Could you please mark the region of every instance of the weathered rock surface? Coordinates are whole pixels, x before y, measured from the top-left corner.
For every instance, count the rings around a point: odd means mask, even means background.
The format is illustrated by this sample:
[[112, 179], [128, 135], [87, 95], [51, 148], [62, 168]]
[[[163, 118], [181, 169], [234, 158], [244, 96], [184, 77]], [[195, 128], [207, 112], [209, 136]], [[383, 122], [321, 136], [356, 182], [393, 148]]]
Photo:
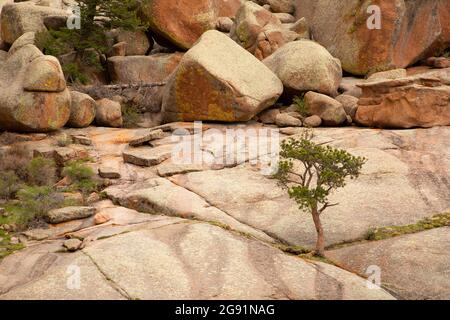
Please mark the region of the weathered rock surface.
[[49, 223], [56, 224], [73, 220], [81, 219], [89, 217], [95, 214], [95, 208], [89, 207], [67, 207], [59, 209], [55, 209], [48, 212], [45, 217]]
[[44, 56], [34, 44], [34, 32], [25, 34], [13, 44], [6, 57], [0, 65], [0, 127], [7, 130], [13, 131], [36, 132], [44, 132], [56, 130], [65, 125], [70, 115], [70, 105], [71, 99], [69, 90], [66, 89], [66, 85], [61, 67], [58, 61], [53, 56]]
[[183, 49], [189, 49], [198, 39], [204, 32], [214, 29], [216, 21], [220, 17], [233, 17], [240, 5], [245, 0], [198, 0], [194, 2], [189, 0], [152, 0], [146, 2], [141, 9], [141, 16], [144, 21], [149, 23], [152, 31], [179, 47]]
[[360, 85], [363, 92], [355, 119], [357, 123], [365, 126], [385, 128], [399, 128], [428, 127], [444, 125], [450, 125], [450, 68], [441, 71], [430, 73], [394, 80], [383, 80], [365, 83]]
[[313, 91], [332, 96], [336, 96], [342, 77], [342, 71], [340, 61], [332, 57], [327, 50], [315, 42], [307, 40], [302, 40], [289, 43], [285, 45], [269, 57], [262, 62], [271, 69], [282, 81], [285, 88], [285, 93], [289, 93], [292, 95], [308, 91]]
[[405, 69], [393, 69], [395, 70], [391, 70], [380, 72], [375, 73], [371, 75], [371, 76], [367, 78], [367, 81], [371, 81], [370, 82], [378, 80], [393, 80], [401, 78], [407, 77], [407, 70]]
[[231, 38], [254, 55], [260, 60], [262, 60], [270, 55], [285, 44], [301, 37], [297, 32], [285, 28], [277, 16], [252, 1], [247, 1], [237, 12], [234, 25], [230, 33]]
[[172, 148], [169, 144], [169, 146], [152, 147], [130, 148], [126, 149], [123, 153], [123, 157], [125, 162], [140, 166], [146, 167], [150, 167], [155, 166], [170, 158], [172, 152]]
[[70, 116], [67, 126], [77, 128], [81, 128], [89, 126], [93, 122], [95, 118], [96, 112], [96, 102], [89, 95], [75, 91], [71, 91], [71, 107]]
[[[295, 0], [297, 18], [306, 17], [310, 24], [313, 37], [330, 51], [332, 55], [340, 59], [344, 70], [353, 74], [364, 75], [374, 71], [389, 68], [404, 68], [447, 47], [450, 42], [450, 31], [447, 27], [450, 20], [450, 2], [437, 0], [421, 1], [370, 1], [348, 0], [341, 1], [327, 0], [318, 1], [314, 0]], [[379, 29], [369, 29], [367, 24], [372, 25], [374, 21], [373, 11], [368, 11], [369, 5], [377, 5], [380, 9], [380, 19], [381, 25]]]
[[182, 53], [175, 53], [173, 54], [157, 54], [149, 56], [133, 56], [121, 57], [117, 56], [108, 59], [108, 70], [112, 80], [115, 83], [133, 84], [144, 83], [158, 83], [165, 82], [178, 65], [183, 55]]
[[[218, 227], [206, 224], [175, 220], [162, 223], [155, 219], [129, 232], [93, 242], [80, 252], [69, 255], [54, 252], [58, 244], [47, 244], [31, 247], [4, 260], [0, 269], [0, 299], [214, 299], [312, 299], [394, 299], [383, 290], [368, 290], [365, 280], [353, 274], [324, 263], [307, 261], [285, 254], [260, 242], [232, 234]], [[78, 291], [67, 288], [67, 268], [71, 265], [79, 266], [82, 276], [90, 279]], [[20, 260], [19, 268], [10, 268]]]
[[150, 142], [154, 140], [160, 139], [165, 137], [165, 135], [164, 131], [160, 129], [155, 129], [157, 130], [153, 130], [142, 136], [132, 140], [129, 144], [130, 146], [135, 147], [143, 145]]
[[305, 94], [305, 100], [309, 115], [310, 114], [319, 116], [322, 120], [323, 124], [329, 126], [337, 126], [343, 124], [346, 120], [346, 113], [342, 104], [338, 101], [325, 95], [311, 91]]
[[19, 3], [7, 4], [2, 7], [0, 20], [1, 22], [1, 36], [2, 40], [12, 45], [19, 37], [28, 32], [38, 32], [47, 30], [43, 20], [47, 17], [54, 16], [67, 19], [68, 15], [66, 11], [59, 9], [43, 6], [39, 6], [29, 2]]
[[[414, 223], [421, 219], [450, 209], [450, 202], [448, 196], [450, 130], [444, 126], [422, 131], [415, 130], [397, 131], [382, 131], [366, 129], [338, 128], [316, 129], [317, 142], [327, 142], [334, 146], [347, 149], [351, 153], [368, 158], [361, 177], [357, 181], [352, 181], [343, 189], [333, 195], [331, 201], [340, 203], [324, 215], [323, 220], [328, 245], [363, 237], [370, 228], [378, 226], [401, 225]], [[299, 213], [296, 203], [287, 196], [286, 192], [278, 187], [276, 181], [264, 177], [259, 171], [246, 166], [216, 171], [196, 172], [170, 178], [177, 184], [199, 195], [209, 203], [244, 223], [275, 237], [296, 245], [314, 245], [315, 230], [310, 216], [306, 213]]]
[[[88, 151], [103, 165], [115, 168], [122, 176], [107, 189], [107, 195], [117, 203], [147, 212], [146, 214], [115, 206], [108, 200], [94, 205], [99, 219], [93, 216], [26, 232], [31, 246], [7, 258], [0, 263], [0, 299], [78, 299], [82, 298], [141, 299], [156, 296], [169, 299], [181, 297], [196, 298], [250, 298], [269, 297], [277, 299], [292, 298], [386, 298], [384, 291], [368, 290], [365, 282], [353, 274], [347, 279], [348, 272], [333, 266], [319, 264], [288, 256], [270, 247], [280, 239], [288, 244], [309, 247], [314, 245], [316, 232], [308, 213], [299, 213], [296, 205], [274, 180], [262, 175], [259, 166], [240, 162], [231, 162], [213, 169], [211, 164], [192, 166], [177, 164], [168, 159], [158, 166], [145, 168], [123, 163], [122, 154], [132, 140], [145, 135], [149, 130], [90, 127], [83, 129], [67, 129], [67, 134], [84, 136], [93, 142]], [[414, 223], [423, 218], [450, 210], [448, 195], [450, 144], [448, 127], [437, 127], [432, 129], [395, 131], [352, 128], [315, 128], [316, 142], [329, 144], [369, 158], [360, 178], [332, 196], [340, 205], [331, 209], [323, 216], [327, 246], [363, 237], [370, 228]], [[213, 138], [213, 131], [218, 135], [234, 125], [211, 124], [204, 127], [201, 150], [219, 160], [221, 144], [232, 147], [231, 155], [248, 151], [232, 142]], [[76, 263], [91, 281], [78, 290], [67, 290], [67, 267]], [[398, 284], [389, 280], [390, 288], [399, 297], [413, 297], [419, 291], [401, 275]], [[60, 253], [65, 238], [83, 238], [83, 249], [72, 254]], [[173, 123], [159, 128], [172, 133], [178, 128], [185, 129], [185, 139], [194, 139], [192, 123]], [[443, 240], [435, 245], [426, 245], [436, 258], [430, 257], [439, 264], [439, 258], [447, 253], [444, 236], [436, 235]], [[433, 285], [433, 289], [422, 287], [420, 293], [428, 298], [441, 297], [448, 291], [445, 286]], [[20, 142], [33, 148], [54, 145], [54, 136], [50, 135], [37, 141], [29, 139]], [[156, 148], [174, 146], [171, 137], [152, 141]], [[197, 269], [196, 256], [201, 256], [201, 265], [208, 269], [206, 281], [198, 283], [200, 273], [204, 275], [203, 268]], [[197, 279], [195, 287], [178, 285], [179, 279]], [[268, 128], [256, 123], [238, 127], [247, 130]], [[281, 132], [291, 135], [301, 134], [302, 128], [290, 128]], [[395, 250], [398, 257], [406, 251], [416, 262], [412, 248]], [[284, 290], [277, 275], [295, 289]], [[433, 268], [433, 279], [438, 279], [443, 273]], [[303, 262], [315, 269], [311, 275], [303, 266]], [[175, 271], [181, 259], [183, 273]], [[165, 171], [170, 179], [156, 178]], [[409, 241], [419, 248], [421, 239]], [[171, 268], [161, 268], [161, 261], [165, 261]], [[256, 253], [261, 251], [261, 258], [252, 261]], [[277, 268], [273, 269], [273, 262], [282, 259]], [[167, 216], [176, 216], [194, 220], [189, 221]], [[271, 284], [269, 292], [261, 286]], [[224, 244], [231, 250], [222, 251]], [[133, 271], [123, 274], [123, 268]], [[326, 274], [325, 280], [315, 281]], [[289, 115], [292, 110], [282, 108]], [[173, 290], [174, 281], [179, 289]], [[221, 228], [211, 226], [206, 221]], [[147, 147], [132, 148], [139, 150]]]
[[420, 300], [442, 300], [450, 298], [450, 279], [448, 275], [448, 266], [450, 259], [450, 227], [445, 227], [403, 236], [385, 240], [354, 245], [327, 252], [329, 257], [343, 266], [364, 275], [370, 266], [378, 266], [381, 271], [381, 279], [383, 284], [395, 292], [401, 299]]
[[274, 104], [283, 91], [282, 83], [266, 66], [224, 34], [217, 31], [208, 31], [200, 39], [195, 46], [184, 55], [178, 67], [172, 75], [165, 89], [162, 111], [164, 122], [204, 120], [213, 120], [229, 122], [249, 120], [260, 112]]

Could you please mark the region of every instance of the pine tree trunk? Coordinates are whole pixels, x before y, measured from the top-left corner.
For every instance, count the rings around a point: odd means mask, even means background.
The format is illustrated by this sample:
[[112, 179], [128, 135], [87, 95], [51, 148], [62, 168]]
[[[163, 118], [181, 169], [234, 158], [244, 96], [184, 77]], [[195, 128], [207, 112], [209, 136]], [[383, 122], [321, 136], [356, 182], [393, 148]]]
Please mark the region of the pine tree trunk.
[[316, 207], [312, 209], [312, 213], [313, 219], [317, 233], [317, 239], [315, 253], [318, 256], [324, 257], [325, 255], [325, 241], [324, 232], [320, 218], [320, 215], [318, 211], [317, 207]]

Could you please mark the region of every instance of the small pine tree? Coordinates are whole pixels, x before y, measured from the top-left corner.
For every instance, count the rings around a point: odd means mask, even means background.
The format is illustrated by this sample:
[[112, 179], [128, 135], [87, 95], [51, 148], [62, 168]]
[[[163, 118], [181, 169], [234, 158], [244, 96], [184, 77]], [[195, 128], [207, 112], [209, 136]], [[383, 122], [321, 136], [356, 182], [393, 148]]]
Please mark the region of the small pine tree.
[[87, 80], [81, 71], [84, 66], [93, 67], [102, 70], [98, 57], [108, 51], [106, 32], [113, 29], [120, 29], [128, 31], [134, 31], [147, 26], [138, 18], [139, 0], [76, 0], [76, 4], [80, 9], [81, 29], [70, 29], [66, 27], [58, 30], [51, 30], [37, 34], [37, 44], [44, 53], [58, 57], [71, 52], [75, 52], [75, 62], [66, 64], [63, 68], [70, 81], [79, 81], [84, 84]]
[[[312, 215], [317, 233], [317, 240], [315, 254], [319, 256], [324, 256], [325, 248], [325, 236], [321, 221], [321, 215], [328, 208], [338, 205], [329, 201], [329, 196], [333, 190], [345, 187], [347, 178], [355, 179], [359, 176], [366, 159], [361, 157], [355, 157], [344, 150], [336, 149], [330, 146], [318, 145], [312, 141], [313, 135], [311, 131], [306, 131], [300, 139], [290, 139], [283, 142], [281, 146], [279, 169], [275, 176], [288, 191], [289, 196], [298, 203], [300, 210], [308, 210]], [[305, 170], [302, 172], [295, 172], [299, 164]]]

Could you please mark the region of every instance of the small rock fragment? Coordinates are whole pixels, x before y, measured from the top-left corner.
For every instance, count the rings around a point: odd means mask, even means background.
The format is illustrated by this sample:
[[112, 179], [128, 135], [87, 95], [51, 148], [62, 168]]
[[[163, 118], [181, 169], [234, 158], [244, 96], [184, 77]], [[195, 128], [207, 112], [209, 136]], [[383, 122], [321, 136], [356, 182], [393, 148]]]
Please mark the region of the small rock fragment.
[[81, 245], [82, 245], [82, 241], [74, 238], [75, 239], [70, 239], [65, 241], [63, 244], [64, 247], [70, 252], [74, 252], [80, 249]]

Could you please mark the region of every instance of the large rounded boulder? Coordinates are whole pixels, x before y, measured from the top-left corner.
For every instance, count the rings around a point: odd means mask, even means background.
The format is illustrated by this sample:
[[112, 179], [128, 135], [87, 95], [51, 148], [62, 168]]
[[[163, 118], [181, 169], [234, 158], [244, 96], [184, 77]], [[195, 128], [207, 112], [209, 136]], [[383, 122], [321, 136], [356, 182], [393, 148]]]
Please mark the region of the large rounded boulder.
[[26, 33], [14, 43], [0, 65], [0, 128], [11, 131], [34, 132], [46, 132], [56, 130], [64, 126], [69, 119], [71, 98], [70, 94], [67, 88], [61, 67], [57, 59], [51, 56], [44, 56], [34, 44], [34, 33]]
[[196, 45], [185, 54], [181, 60], [179, 65], [170, 78], [164, 92], [162, 112], [164, 122], [206, 120], [231, 122], [249, 120], [262, 111], [274, 104], [283, 91], [283, 85], [273, 72], [251, 54], [237, 44], [227, 36], [217, 31], [212, 30], [205, 33], [199, 40]]
[[324, 47], [312, 41], [306, 40], [301, 40], [288, 43], [282, 47], [269, 57], [262, 62], [271, 69], [281, 80], [285, 88], [285, 92], [293, 95], [308, 91], [313, 91], [336, 97], [339, 85], [342, 79], [342, 71], [340, 61], [332, 56]]
[[148, 0], [143, 3], [140, 11], [140, 15], [142, 20], [149, 23], [151, 30], [159, 36], [164, 38], [180, 48], [185, 49], [191, 48], [192, 46], [204, 32], [215, 28], [217, 19], [221, 16], [226, 16], [233, 17], [240, 5], [244, 0]]
[[68, 13], [64, 10], [46, 6], [36, 5], [33, 3], [28, 1], [21, 3], [11, 3], [4, 5], [1, 11], [0, 22], [1, 20], [1, 36], [2, 40], [9, 44], [13, 43], [24, 34], [28, 32], [39, 32], [47, 30], [45, 23], [45, 19], [49, 17], [57, 17], [63, 19], [67, 19]]
[[310, 24], [313, 38], [327, 48], [332, 55], [340, 59], [344, 70], [352, 74], [363, 75], [382, 70], [406, 67], [426, 57], [437, 53], [450, 45], [450, 1], [435, 0], [417, 1], [398, 0], [394, 1], [390, 0], [295, 0], [297, 18], [306, 17]]

